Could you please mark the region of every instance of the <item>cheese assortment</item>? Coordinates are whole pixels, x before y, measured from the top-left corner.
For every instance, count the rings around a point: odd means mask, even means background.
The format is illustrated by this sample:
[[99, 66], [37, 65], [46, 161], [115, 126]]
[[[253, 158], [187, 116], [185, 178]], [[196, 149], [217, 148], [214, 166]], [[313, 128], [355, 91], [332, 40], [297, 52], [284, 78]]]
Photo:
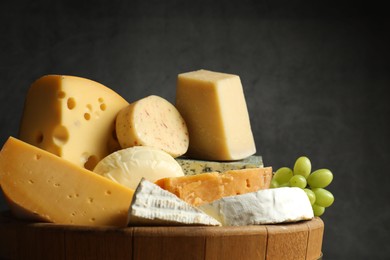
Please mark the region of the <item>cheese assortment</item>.
[[141, 146], [136, 146], [119, 150], [102, 159], [92, 171], [120, 184], [132, 189], [136, 189], [141, 179], [144, 178], [153, 182], [165, 177], [176, 177], [185, 176], [182, 169], [172, 156], [162, 150], [153, 147]]
[[19, 133], [19, 139], [48, 151], [86, 169], [92, 170], [96, 163], [109, 154], [120, 148], [115, 132], [115, 120], [118, 112], [129, 104], [126, 100], [112, 90], [97, 82], [88, 79], [72, 76], [48, 75], [40, 78], [31, 85], [26, 97]]
[[252, 225], [269, 224], [289, 222], [293, 222], [312, 219], [314, 217], [312, 208], [306, 194], [302, 189], [294, 187], [282, 187], [284, 188], [267, 189], [236, 196], [225, 197], [207, 204], [201, 205], [200, 209], [221, 222], [225, 226], [235, 226]]
[[129, 224], [132, 225], [204, 225], [219, 226], [222, 224], [216, 220], [197, 208], [185, 202], [170, 192], [166, 191], [150, 181], [143, 179], [139, 184], [135, 192], [129, 212]]
[[187, 155], [192, 158], [206, 160], [224, 161], [239, 160], [255, 154], [256, 148], [251, 128], [249, 115], [241, 82], [239, 76], [235, 75], [204, 70], [195, 71], [179, 74], [177, 79], [176, 100], [176, 106], [186, 122], [188, 128], [190, 141]]
[[12, 137], [10, 137], [4, 145], [0, 154], [0, 177], [2, 190], [9, 203], [11, 209], [16, 216], [29, 219], [72, 225], [97, 226], [112, 226], [125, 227], [128, 223], [128, 212], [134, 191], [78, 166], [53, 154]]
[[269, 189], [273, 174], [272, 167], [264, 167], [262, 157], [257, 155], [241, 81], [237, 75], [200, 70], [178, 75], [175, 106], [164, 99], [154, 95], [129, 103], [113, 91], [94, 81], [77, 77], [53, 75], [45, 76], [34, 82], [27, 95], [18, 139], [10, 137], [0, 153], [0, 180], [2, 189], [15, 215], [62, 224], [102, 226], [151, 225], [252, 225], [303, 220], [313, 218], [309, 199], [305, 194], [295, 189]]
[[148, 146], [158, 148], [168, 153], [174, 157], [182, 155], [187, 151], [189, 143], [188, 133], [186, 123], [174, 106], [166, 100], [154, 95], [152, 95], [132, 103], [118, 113], [116, 121], [116, 131], [119, 142], [122, 148], [137, 146]]
[[221, 162], [217, 161], [197, 160], [184, 157], [179, 157], [175, 159], [179, 163], [183, 170], [185, 175], [195, 175], [203, 173], [212, 172], [219, 172], [221, 173], [230, 170], [235, 170], [251, 168], [260, 168], [264, 167], [263, 161], [261, 156], [253, 155], [248, 157], [241, 160], [235, 161], [227, 161]]
[[156, 184], [176, 195], [183, 200], [195, 206], [214, 201], [223, 197], [241, 194], [269, 188], [270, 182], [272, 178], [272, 167], [267, 167], [265, 168], [256, 168], [227, 171], [221, 174], [217, 173], [205, 173], [197, 175], [178, 177], [168, 177], [158, 180]]

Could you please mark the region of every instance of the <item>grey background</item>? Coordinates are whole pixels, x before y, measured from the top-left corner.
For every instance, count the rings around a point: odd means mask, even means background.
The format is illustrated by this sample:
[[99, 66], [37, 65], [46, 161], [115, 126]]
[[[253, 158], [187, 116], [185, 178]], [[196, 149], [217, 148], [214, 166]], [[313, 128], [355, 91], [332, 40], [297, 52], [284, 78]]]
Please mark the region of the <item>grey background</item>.
[[[232, 1], [106, 1], [51, 1], [0, 2], [0, 141], [2, 145], [10, 135], [16, 136], [25, 96], [30, 84], [37, 78], [46, 74], [60, 74], [81, 76], [95, 80], [115, 90], [130, 102], [154, 93], [174, 102], [176, 74], [202, 68], [239, 75], [243, 84], [258, 151], [267, 166], [279, 167], [292, 165], [297, 157], [305, 155], [311, 158], [314, 169], [329, 168], [334, 172], [334, 181], [328, 189], [334, 193], [336, 201], [323, 217], [325, 224], [323, 251], [326, 259], [390, 259], [389, 234], [390, 230], [389, 183], [389, 108], [388, 97], [384, 92], [389, 85], [389, 26], [384, 7], [374, 1], [364, 5], [356, 1], [349, 4], [338, 1], [314, 4], [310, 1]], [[7, 209], [4, 201], [0, 198], [1, 210]]]

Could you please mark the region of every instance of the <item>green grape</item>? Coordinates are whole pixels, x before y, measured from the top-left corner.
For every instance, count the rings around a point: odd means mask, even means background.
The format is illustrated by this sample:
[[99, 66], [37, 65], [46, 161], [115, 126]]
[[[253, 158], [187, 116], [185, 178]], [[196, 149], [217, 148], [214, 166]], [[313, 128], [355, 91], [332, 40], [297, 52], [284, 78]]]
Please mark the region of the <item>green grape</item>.
[[321, 188], [313, 188], [312, 190], [314, 193], [316, 197], [316, 201], [315, 204], [319, 205], [317, 206], [328, 207], [332, 205], [334, 201], [334, 197], [332, 193], [325, 189]]
[[296, 161], [293, 168], [293, 174], [296, 175], [301, 175], [305, 177], [306, 179], [309, 177], [311, 170], [311, 164], [310, 160], [306, 157], [304, 156], [300, 156]]
[[279, 187], [290, 187], [290, 185], [288, 181], [287, 183], [279, 184]]
[[279, 184], [273, 177], [270, 184], [270, 188], [278, 188], [279, 186]]
[[307, 183], [306, 178], [304, 176], [300, 175], [294, 175], [290, 180], [289, 182], [291, 187], [298, 187], [302, 189], [304, 189], [306, 187]]
[[315, 171], [311, 174], [310, 175], [307, 180], [308, 183], [311, 188], [324, 188], [328, 186], [332, 181], [333, 179], [333, 175], [331, 171], [327, 169], [320, 169]]
[[316, 199], [316, 197], [313, 191], [307, 188], [304, 189], [304, 190], [309, 199], [309, 200], [312, 206], [315, 203]]
[[319, 216], [323, 215], [325, 211], [325, 207], [320, 206], [316, 204], [313, 204], [312, 207], [314, 215], [315, 216], [319, 217]]
[[283, 168], [279, 168], [275, 173], [273, 178], [280, 184], [288, 183], [291, 178], [293, 175], [293, 173], [291, 169], [287, 167], [281, 167]]

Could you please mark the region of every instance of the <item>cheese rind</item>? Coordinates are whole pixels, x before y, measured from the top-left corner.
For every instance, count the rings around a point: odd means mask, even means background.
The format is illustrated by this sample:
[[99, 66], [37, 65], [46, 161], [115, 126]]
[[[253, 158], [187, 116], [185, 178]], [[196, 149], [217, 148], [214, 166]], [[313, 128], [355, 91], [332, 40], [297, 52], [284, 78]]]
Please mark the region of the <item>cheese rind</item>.
[[153, 182], [164, 177], [177, 177], [184, 176], [182, 169], [172, 156], [161, 150], [156, 148], [143, 146], [136, 146], [117, 151], [107, 156], [98, 163], [94, 169], [94, 172], [120, 184], [132, 189], [136, 189], [142, 178], [146, 179]]
[[129, 213], [129, 224], [132, 225], [205, 225], [220, 226], [221, 224], [217, 221], [200, 210], [183, 201], [173, 194], [163, 189], [151, 182], [143, 179], [139, 184], [134, 194]]
[[117, 113], [129, 103], [114, 91], [99, 83], [88, 79], [74, 76], [48, 75], [40, 78], [31, 85], [26, 97], [19, 133], [19, 139], [55, 154], [75, 164], [90, 170], [105, 156], [120, 148], [115, 135], [115, 120]]
[[185, 121], [177, 110], [170, 102], [159, 96], [152, 95], [134, 102], [119, 112], [116, 121], [116, 131], [121, 148], [126, 148], [136, 146], [146, 146], [158, 148], [168, 153], [174, 157], [180, 156], [187, 151], [189, 143], [188, 131]]
[[39, 219], [60, 224], [97, 226], [126, 226], [128, 222], [128, 211], [134, 191], [78, 166], [53, 154], [12, 137], [10, 137], [4, 145], [0, 154], [0, 184], [11, 209], [16, 216], [35, 219]]
[[169, 191], [188, 203], [192, 205], [197, 206], [214, 201], [223, 197], [246, 193], [256, 191], [260, 189], [264, 189], [269, 188], [270, 182], [272, 178], [272, 167], [268, 167], [264, 168], [254, 168], [228, 171], [221, 174], [216, 172], [180, 177], [164, 178], [155, 182], [162, 188]]
[[208, 204], [201, 205], [200, 209], [221, 222], [223, 226], [236, 226], [249, 225], [272, 224], [286, 222], [294, 222], [302, 220], [308, 220], [314, 217], [312, 208], [309, 200], [306, 194], [302, 189], [294, 187], [282, 187], [284, 188], [267, 189], [241, 195], [225, 197]]
[[193, 175], [210, 172], [219, 172], [221, 173], [230, 170], [234, 170], [251, 168], [255, 168], [264, 167], [262, 157], [254, 155], [238, 161], [224, 162], [213, 161], [197, 160], [191, 159], [183, 157], [176, 158], [176, 161], [179, 163], [183, 170], [185, 175]]
[[188, 128], [190, 140], [188, 151], [186, 155], [191, 158], [206, 160], [224, 161], [239, 160], [255, 154], [256, 149], [243, 89], [239, 76], [235, 75], [204, 70], [200, 70], [191, 72], [179, 74], [177, 79], [176, 98], [176, 106], [186, 122]]

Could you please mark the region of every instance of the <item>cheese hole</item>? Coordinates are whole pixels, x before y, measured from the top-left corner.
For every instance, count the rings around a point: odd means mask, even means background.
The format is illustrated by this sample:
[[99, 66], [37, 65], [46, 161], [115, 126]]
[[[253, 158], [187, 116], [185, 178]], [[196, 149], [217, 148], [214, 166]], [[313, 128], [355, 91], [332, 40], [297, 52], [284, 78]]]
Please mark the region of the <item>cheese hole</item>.
[[105, 193], [107, 194], [105, 195], [111, 195], [111, 191], [109, 190], [108, 189]]
[[35, 156], [35, 160], [39, 160], [41, 157], [41, 155], [40, 154], [36, 154]]
[[85, 113], [84, 116], [85, 120], [87, 120], [87, 121], [91, 119], [91, 117], [90, 113]]
[[67, 128], [64, 126], [60, 125], [55, 128], [53, 132], [53, 142], [58, 146], [62, 146], [67, 143], [67, 142], [69, 138], [69, 134]]
[[104, 101], [105, 100], [101, 97], [99, 97], [98, 100], [99, 103], [103, 103]]
[[251, 187], [249, 179], [246, 179], [246, 187], [249, 188]]
[[104, 103], [100, 105], [100, 109], [103, 111], [107, 110], [106, 109], [106, 103], [105, 105]]
[[92, 111], [92, 105], [91, 104], [87, 104], [87, 106], [86, 106], [89, 111]]
[[71, 97], [72, 98], [68, 98], [67, 103], [68, 110], [69, 109], [71, 110], [75, 108], [76, 104], [76, 103], [75, 99]]
[[92, 171], [98, 162], [98, 160], [97, 156], [93, 155], [89, 156], [84, 164], [84, 168], [85, 168]]
[[88, 198], [88, 203], [93, 203], [94, 202], [94, 198], [90, 198], [92, 197]]
[[91, 223], [92, 222], [95, 222], [95, 218], [90, 218]]
[[31, 184], [34, 184], [34, 181], [30, 179], [28, 182]]
[[60, 98], [61, 99], [65, 97], [66, 95], [67, 94], [63, 91], [59, 91], [57, 95], [59, 99]]
[[58, 183], [54, 183], [54, 185], [52, 186], [59, 187], [60, 187], [60, 184]]

